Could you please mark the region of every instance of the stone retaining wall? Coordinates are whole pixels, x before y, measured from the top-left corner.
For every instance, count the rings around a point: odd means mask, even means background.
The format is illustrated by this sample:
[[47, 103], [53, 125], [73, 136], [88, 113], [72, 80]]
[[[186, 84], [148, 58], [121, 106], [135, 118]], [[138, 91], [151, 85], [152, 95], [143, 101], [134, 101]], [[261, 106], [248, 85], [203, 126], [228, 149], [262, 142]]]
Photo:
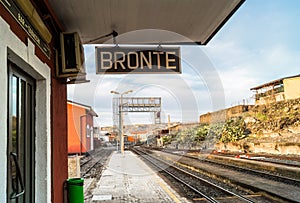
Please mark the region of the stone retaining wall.
[[219, 143], [215, 145], [216, 150], [228, 150], [234, 152], [241, 152], [245, 153], [249, 152], [254, 153], [268, 153], [272, 154], [289, 155], [293, 154], [295, 155], [299, 155], [300, 153], [300, 143], [230, 143], [226, 144], [222, 143]]

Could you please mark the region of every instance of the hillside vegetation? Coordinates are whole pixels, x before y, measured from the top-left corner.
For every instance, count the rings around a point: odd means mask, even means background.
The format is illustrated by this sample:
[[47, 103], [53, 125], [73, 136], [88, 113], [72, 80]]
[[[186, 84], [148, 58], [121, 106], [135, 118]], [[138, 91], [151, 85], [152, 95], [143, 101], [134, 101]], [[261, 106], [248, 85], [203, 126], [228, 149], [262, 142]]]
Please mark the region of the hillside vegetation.
[[215, 147], [222, 149], [230, 149], [230, 146], [236, 146], [231, 149], [234, 150], [242, 150], [244, 151], [256, 149], [250, 149], [251, 145], [259, 147], [260, 143], [276, 143], [274, 148], [279, 144], [283, 144], [298, 143], [300, 148], [300, 99], [284, 101], [266, 105], [255, 106], [248, 111], [242, 114], [238, 117], [229, 119], [221, 122], [208, 125], [209, 124], [202, 124], [197, 127], [179, 132], [174, 136], [165, 137], [165, 143], [176, 143], [178, 148], [178, 145], [192, 147], [198, 146], [199, 148]]

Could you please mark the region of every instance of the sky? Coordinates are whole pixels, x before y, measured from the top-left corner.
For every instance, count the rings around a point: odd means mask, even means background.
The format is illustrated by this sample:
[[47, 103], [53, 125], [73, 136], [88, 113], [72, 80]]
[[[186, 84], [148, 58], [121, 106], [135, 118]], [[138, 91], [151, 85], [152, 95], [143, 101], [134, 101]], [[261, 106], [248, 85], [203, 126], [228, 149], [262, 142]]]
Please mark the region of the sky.
[[[279, 78], [300, 74], [300, 28], [299, 24], [300, 14], [300, 0], [247, 0], [206, 46], [181, 46], [182, 74], [162, 75], [155, 74], [140, 75], [131, 74], [125, 75], [95, 75], [95, 47], [91, 45], [84, 45], [87, 74], [87, 78], [91, 83], [68, 85], [68, 99], [84, 104], [92, 106], [99, 116], [95, 121], [95, 126], [109, 126], [113, 125], [112, 116], [112, 98], [118, 95], [110, 94], [111, 89], [122, 93], [128, 90], [134, 90], [128, 97], [152, 97], [157, 96], [162, 98], [162, 109], [161, 116], [162, 122], [166, 122], [169, 114], [172, 122], [197, 122], [201, 114], [240, 104], [254, 104], [253, 93], [250, 88]], [[124, 124], [153, 123], [153, 115], [149, 113], [126, 113]]]

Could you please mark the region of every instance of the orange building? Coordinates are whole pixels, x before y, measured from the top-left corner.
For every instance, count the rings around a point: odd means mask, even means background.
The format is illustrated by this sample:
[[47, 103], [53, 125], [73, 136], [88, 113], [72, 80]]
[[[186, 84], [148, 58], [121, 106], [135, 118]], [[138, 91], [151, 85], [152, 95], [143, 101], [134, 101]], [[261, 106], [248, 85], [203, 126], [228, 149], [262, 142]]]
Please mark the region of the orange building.
[[72, 101], [68, 101], [67, 103], [68, 115], [68, 153], [71, 154], [83, 154], [90, 151], [94, 150], [93, 128], [94, 128], [93, 122], [93, 118], [94, 116], [98, 116], [91, 107], [83, 104], [77, 103]]

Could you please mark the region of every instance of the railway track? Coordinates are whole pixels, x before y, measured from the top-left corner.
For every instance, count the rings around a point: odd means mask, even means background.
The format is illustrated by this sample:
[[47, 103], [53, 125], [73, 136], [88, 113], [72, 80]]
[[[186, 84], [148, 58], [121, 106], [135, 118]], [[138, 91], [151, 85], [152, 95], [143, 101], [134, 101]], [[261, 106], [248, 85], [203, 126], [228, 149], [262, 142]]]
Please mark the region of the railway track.
[[[258, 169], [253, 169], [248, 165], [247, 167], [234, 164], [234, 163], [229, 160], [230, 164], [228, 162], [219, 160], [218, 158], [217, 159], [211, 158], [207, 158], [207, 156], [203, 157], [195, 155], [188, 155], [184, 153], [180, 153], [180, 157], [184, 157], [189, 158], [200, 161], [204, 163], [207, 163], [229, 168], [239, 171], [247, 172], [252, 174], [257, 175], [262, 177], [271, 178], [278, 181], [279, 182], [284, 182], [286, 183], [295, 185], [300, 186], [300, 173], [295, 175], [291, 173], [287, 175], [291, 175], [289, 176], [288, 176], [281, 174], [277, 171], [271, 171], [266, 169], [262, 170]], [[244, 160], [251, 161], [253, 164], [250, 165], [259, 165], [262, 163], [269, 164], [274, 164], [280, 166], [284, 166], [293, 168], [300, 168], [300, 162], [296, 161], [288, 162], [282, 161], [275, 159], [273, 160], [269, 158], [267, 160], [262, 158], [263, 157], [257, 157], [253, 158], [245, 158], [235, 159], [238, 160]], [[174, 150], [167, 149], [162, 152], [178, 155], [178, 150]], [[218, 157], [234, 158], [234, 156], [218, 155], [213, 155], [214, 157]], [[163, 150], [155, 149], [154, 150], [162, 151]], [[299, 176], [296, 179], [295, 176]]]
[[217, 153], [214, 155], [222, 157], [239, 157], [242, 159], [255, 160], [259, 161], [263, 163], [268, 163], [279, 164], [292, 167], [300, 167], [300, 159], [299, 157], [291, 156], [293, 157], [289, 156], [267, 155], [255, 154], [251, 154], [251, 153], [246, 155], [234, 154], [229, 154]]
[[269, 163], [278, 164], [287, 166], [292, 167], [300, 167], [300, 162], [298, 161], [290, 161], [290, 163], [284, 162], [281, 160], [269, 158], [261, 157], [256, 157], [258, 158], [254, 157], [256, 158], [252, 158], [249, 160], [255, 160], [260, 162]]
[[[200, 161], [204, 163], [207, 163], [227, 168], [233, 170], [242, 172], [255, 175], [255, 176], [259, 176], [264, 178], [274, 180], [278, 182], [282, 182], [300, 187], [300, 179], [291, 177], [285, 176], [281, 174], [276, 174], [276, 172], [264, 170], [259, 170], [250, 168], [227, 163], [210, 159], [205, 159], [189, 155], [182, 155], [180, 156], [184, 157]], [[260, 162], [277, 164], [282, 166], [295, 167], [300, 167], [294, 164], [282, 163], [268, 161], [262, 160], [264, 161], [258, 160], [252, 160], [250, 161], [257, 162], [257, 164], [260, 164]], [[174, 153], [166, 151], [168, 152], [166, 153]]]
[[[230, 169], [237, 171], [239, 171], [257, 176], [264, 177], [262, 178], [270, 179], [274, 180], [278, 182], [282, 182], [300, 187], [300, 179], [294, 176], [297, 176], [297, 174], [292, 177], [285, 176], [282, 174], [276, 174], [277, 172], [265, 170], [252, 169], [252, 168], [240, 166], [234, 164], [230, 164], [225, 162], [209, 159], [203, 159], [198, 157], [187, 155], [181, 155], [184, 157], [190, 158], [196, 160], [206, 163], [212, 164]], [[253, 160], [251, 159], [252, 162], [256, 162], [258, 166], [261, 162], [266, 163], [270, 163], [282, 166], [294, 167], [298, 167], [297, 165], [288, 163], [281, 163], [268, 161], [262, 160]]]
[[[221, 198], [224, 203], [229, 198], [235, 202], [246, 202], [251, 203], [256, 201], [245, 197], [246, 193], [239, 191], [240, 193], [234, 192], [228, 189], [201, 177], [185, 169], [178, 167], [173, 164], [157, 158], [152, 156], [146, 152], [141, 150], [133, 149], [134, 152], [140, 155], [154, 166], [161, 172], [167, 176], [172, 177], [172, 179], [177, 181], [185, 187], [194, 192], [190, 194], [190, 198], [196, 201], [196, 199], [199, 201], [204, 198], [206, 201], [215, 203], [220, 202], [217, 198]], [[244, 193], [242, 196], [241, 193]]]
[[[276, 202], [300, 202], [300, 181], [296, 178], [286, 177], [281, 174], [277, 175], [267, 171], [264, 171], [249, 169], [246, 167], [240, 167], [235, 165], [217, 161], [218, 162], [213, 161], [213, 160], [185, 155], [180, 154], [180, 155], [167, 152], [157, 151], [153, 151], [149, 150], [149, 152], [171, 160], [175, 163], [181, 165], [185, 167], [192, 167], [196, 171], [205, 175], [213, 177], [216, 179], [225, 181], [238, 186], [248, 189], [257, 193], [263, 193], [276, 198]], [[281, 170], [285, 170], [286, 165], [279, 169]], [[296, 168], [294, 169], [297, 171], [300, 169]], [[227, 162], [231, 162], [228, 159]]]
[[295, 185], [300, 187], [300, 180], [295, 178], [287, 177], [282, 175], [274, 174], [274, 172], [258, 170], [253, 169], [245, 167], [243, 167], [231, 164], [218, 162], [219, 161], [207, 160], [203, 160], [204, 162], [220, 166], [228, 168], [234, 170], [244, 172], [258, 176], [268, 179], [274, 180], [278, 182], [283, 182], [289, 184]]
[[108, 157], [109, 157], [113, 150], [103, 149], [99, 150], [98, 150], [92, 154], [89, 154], [91, 155], [85, 157], [80, 164], [81, 172], [81, 177], [84, 178], [89, 178], [100, 177], [102, 168]]
[[[293, 157], [275, 156], [268, 155], [262, 156], [264, 155], [249, 154], [245, 155], [237, 154], [230, 154], [216, 153], [212, 153], [212, 155], [220, 157], [237, 158], [244, 160], [248, 160], [257, 161], [261, 163], [269, 163], [282, 165], [290, 167], [300, 167], [300, 158]], [[153, 150], [164, 151], [164, 152], [173, 153], [178, 153], [178, 152], [182, 155], [193, 157], [198, 156], [196, 155], [187, 155], [190, 154], [199, 154], [199, 150], [195, 151], [196, 150], [182, 150], [155, 148], [153, 148]]]

